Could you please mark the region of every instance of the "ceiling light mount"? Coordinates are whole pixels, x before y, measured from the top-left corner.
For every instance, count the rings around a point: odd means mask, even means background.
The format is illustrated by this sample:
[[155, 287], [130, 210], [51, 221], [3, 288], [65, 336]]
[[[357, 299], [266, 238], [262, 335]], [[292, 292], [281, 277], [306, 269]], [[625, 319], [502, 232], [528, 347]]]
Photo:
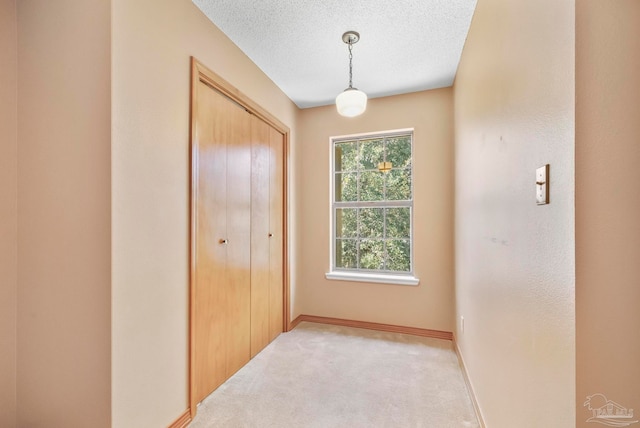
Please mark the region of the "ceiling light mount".
[[353, 44], [357, 43], [360, 39], [360, 34], [355, 31], [347, 31], [342, 36], [343, 42], [348, 45], [349, 53], [349, 87], [336, 97], [336, 106], [339, 114], [348, 117], [354, 117], [360, 115], [365, 111], [367, 102], [367, 95], [363, 92], [354, 87], [352, 82], [353, 68], [352, 61], [353, 57], [352, 50]]
[[353, 45], [354, 44], [358, 42], [360, 38], [360, 34], [358, 32], [354, 31], [347, 31], [342, 35], [342, 39], [344, 43]]

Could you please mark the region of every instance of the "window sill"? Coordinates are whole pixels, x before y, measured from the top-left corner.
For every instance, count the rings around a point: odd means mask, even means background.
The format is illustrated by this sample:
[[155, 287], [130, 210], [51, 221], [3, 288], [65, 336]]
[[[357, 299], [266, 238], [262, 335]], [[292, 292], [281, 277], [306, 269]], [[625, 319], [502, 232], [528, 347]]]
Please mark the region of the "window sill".
[[379, 283], [414, 286], [419, 284], [419, 279], [409, 275], [376, 274], [363, 273], [359, 272], [351, 272], [333, 271], [325, 274], [326, 279], [331, 280], [354, 281], [360, 282]]

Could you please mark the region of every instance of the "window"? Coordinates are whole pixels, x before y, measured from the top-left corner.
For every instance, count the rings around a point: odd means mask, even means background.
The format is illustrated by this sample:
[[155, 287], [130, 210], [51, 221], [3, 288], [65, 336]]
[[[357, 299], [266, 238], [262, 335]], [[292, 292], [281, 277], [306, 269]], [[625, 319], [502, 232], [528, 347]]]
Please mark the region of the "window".
[[413, 202], [412, 169], [412, 130], [369, 135], [331, 138], [332, 154], [332, 270], [326, 277], [330, 279], [348, 279], [384, 282], [416, 284], [417, 280], [412, 277], [412, 216]]

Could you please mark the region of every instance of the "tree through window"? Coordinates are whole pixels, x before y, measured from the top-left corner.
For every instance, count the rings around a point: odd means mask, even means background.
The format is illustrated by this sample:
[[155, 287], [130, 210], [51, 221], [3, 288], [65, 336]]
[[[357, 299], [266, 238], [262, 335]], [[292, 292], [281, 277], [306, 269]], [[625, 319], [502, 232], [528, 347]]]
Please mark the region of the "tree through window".
[[332, 214], [334, 239], [332, 267], [334, 271], [361, 271], [369, 273], [412, 274], [412, 209], [413, 205], [412, 184], [412, 131], [395, 133], [388, 133], [372, 136], [336, 138], [332, 139], [333, 158], [332, 162], [333, 188]]

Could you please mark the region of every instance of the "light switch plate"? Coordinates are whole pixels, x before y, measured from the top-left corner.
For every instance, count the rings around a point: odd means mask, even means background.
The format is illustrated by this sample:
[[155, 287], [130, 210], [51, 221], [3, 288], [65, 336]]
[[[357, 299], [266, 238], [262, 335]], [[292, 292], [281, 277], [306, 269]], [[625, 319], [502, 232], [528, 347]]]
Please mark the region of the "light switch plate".
[[536, 201], [538, 205], [543, 205], [549, 203], [549, 163], [536, 170]]

